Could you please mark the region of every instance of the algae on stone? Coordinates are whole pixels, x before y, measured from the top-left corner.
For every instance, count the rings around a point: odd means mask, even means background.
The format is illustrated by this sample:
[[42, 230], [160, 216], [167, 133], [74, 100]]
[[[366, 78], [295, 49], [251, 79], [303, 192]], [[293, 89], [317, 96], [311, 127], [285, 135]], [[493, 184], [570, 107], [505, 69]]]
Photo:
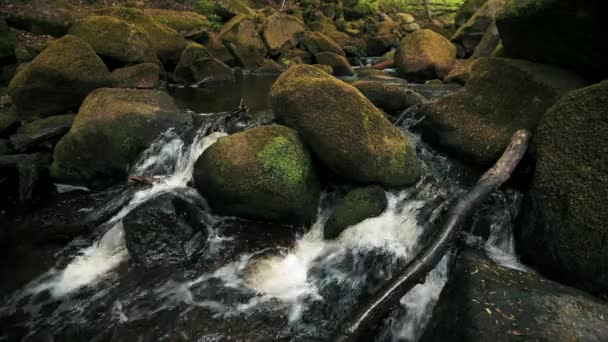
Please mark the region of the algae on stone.
[[341, 199], [335, 209], [330, 216], [324, 227], [324, 239], [336, 239], [345, 229], [369, 218], [378, 216], [387, 208], [387, 199], [384, 190], [378, 186], [368, 186], [370, 187], [357, 188], [350, 191]]

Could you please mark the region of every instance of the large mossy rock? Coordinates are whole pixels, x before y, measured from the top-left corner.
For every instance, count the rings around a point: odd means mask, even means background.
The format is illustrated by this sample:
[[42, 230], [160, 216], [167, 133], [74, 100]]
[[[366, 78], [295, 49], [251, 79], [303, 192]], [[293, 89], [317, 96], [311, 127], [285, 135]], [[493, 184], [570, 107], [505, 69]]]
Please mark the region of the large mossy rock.
[[218, 35], [223, 43], [231, 52], [242, 66], [248, 69], [255, 69], [263, 64], [267, 53], [266, 47], [258, 33], [257, 25], [250, 16], [244, 15], [238, 15], [225, 24], [223, 28]]
[[18, 41], [16, 36], [10, 29], [3, 20], [0, 19], [0, 64], [4, 65], [3, 61], [13, 59], [15, 56], [15, 48], [17, 47]]
[[271, 89], [271, 106], [278, 120], [297, 130], [314, 153], [325, 165], [339, 176], [348, 180], [366, 183], [376, 183], [389, 186], [400, 186], [412, 184], [419, 177], [419, 171], [415, 148], [406, 136], [389, 122], [379, 110], [354, 87], [339, 80], [313, 66], [297, 65], [290, 68], [279, 77]]
[[255, 128], [220, 139], [203, 153], [196, 162], [193, 176], [199, 191], [209, 202], [214, 211], [223, 215], [233, 215], [245, 218], [295, 223], [311, 222], [315, 217], [320, 191], [320, 185], [309, 153], [294, 130], [280, 125], [272, 125]]
[[156, 60], [155, 53], [150, 42], [147, 37], [134, 26], [120, 19], [109, 16], [88, 16], [77, 22], [70, 28], [69, 33], [80, 38], [92, 46], [96, 53], [111, 64], [118, 62], [124, 65], [128, 64], [148, 62], [152, 62]]
[[489, 0], [484, 4], [483, 4], [467, 22], [462, 26], [458, 30], [451, 39], [452, 42], [460, 46], [464, 55], [463, 57], [472, 55], [475, 49], [488, 29], [493, 24], [497, 14], [508, 0]]
[[530, 1], [518, 0], [509, 0], [496, 19], [503, 45], [505, 56], [509, 57], [526, 59], [538, 62], [560, 65], [576, 71], [590, 79], [601, 80], [608, 78], [608, 71], [605, 66], [606, 56], [604, 52], [605, 33], [604, 26], [606, 7], [604, 1], [575, 1], [541, 0]]
[[361, 222], [369, 218], [375, 217], [381, 214], [386, 208], [388, 203], [384, 189], [378, 186], [368, 186], [370, 187], [358, 188], [350, 191], [339, 201], [324, 227], [324, 239], [335, 239], [347, 228]]
[[136, 29], [147, 37], [158, 57], [164, 64], [175, 65], [177, 64], [183, 50], [187, 45], [187, 41], [183, 38], [173, 29], [163, 24], [156, 20], [151, 16], [145, 15], [143, 11], [135, 8], [129, 8], [113, 7], [96, 10], [95, 14], [103, 16], [113, 16], [134, 25]]
[[165, 92], [153, 90], [121, 89], [102, 88], [91, 93], [82, 104], [70, 132], [61, 139], [54, 150], [54, 161], [51, 167], [51, 175], [55, 178], [66, 182], [86, 185], [95, 188], [110, 184], [117, 179], [126, 176], [127, 167], [134, 163], [142, 151], [163, 132], [170, 128], [183, 129], [191, 125], [192, 121], [191, 116], [179, 110], [170, 96]]
[[399, 72], [406, 76], [429, 79], [446, 77], [456, 60], [456, 47], [448, 40], [439, 34], [427, 29], [423, 29], [412, 33], [402, 40], [395, 56], [395, 64]]
[[194, 12], [184, 11], [177, 11], [158, 9], [146, 9], [143, 14], [150, 16], [157, 21], [173, 29], [181, 36], [185, 38], [191, 38], [193, 39], [208, 35], [211, 30], [211, 23], [206, 17]]
[[561, 95], [571, 90], [582, 87], [586, 84], [581, 78], [571, 72], [556, 67], [519, 60], [495, 58], [481, 58], [471, 66], [470, 75], [464, 90], [422, 106], [421, 111], [426, 117], [421, 123], [422, 138], [460, 158], [474, 162], [482, 166], [493, 164], [501, 154], [515, 131], [524, 128], [534, 131], [541, 116]]
[[283, 50], [287, 50], [296, 47], [299, 42], [299, 34], [305, 31], [304, 23], [296, 16], [284, 13], [277, 13], [268, 17], [261, 30], [262, 34], [261, 35], [268, 49], [271, 54], [277, 54]]
[[471, 342], [502, 341], [555, 341], [559, 342], [582, 341], [605, 341], [608, 337], [608, 326], [605, 319], [608, 314], [608, 305], [604, 302], [575, 289], [567, 287], [543, 278], [535, 273], [528, 273], [499, 266], [474, 252], [465, 250], [451, 271], [448, 282], [443, 290], [433, 311], [431, 319], [420, 341], [425, 342], [463, 341]]
[[346, 55], [340, 45], [325, 35], [319, 32], [306, 31], [302, 34], [301, 39], [301, 44], [309, 53], [313, 55], [324, 52], [329, 52], [344, 56]]
[[55, 41], [12, 79], [9, 85], [9, 92], [20, 114], [24, 117], [35, 116], [46, 116], [63, 112], [78, 107], [87, 95], [96, 88], [107, 86], [111, 84], [110, 72], [89, 44], [71, 34]]
[[111, 75], [112, 79], [112, 87], [119, 88], [134, 88], [145, 89], [158, 88], [160, 84], [160, 73], [161, 71], [159, 65], [154, 63], [143, 63], [132, 66], [121, 68], [114, 70]]
[[180, 61], [175, 70], [175, 77], [178, 82], [186, 84], [193, 84], [210, 78], [211, 81], [234, 81], [234, 73], [228, 66], [213, 57], [209, 51], [202, 45], [195, 43], [191, 43], [183, 52]]
[[535, 154], [537, 162], [532, 185], [525, 197], [519, 226], [516, 232], [517, 246], [525, 261], [535, 266], [541, 271], [559, 280], [597, 294], [608, 296], [608, 275], [605, 271], [608, 267], [608, 211], [608, 152], [606, 142], [608, 138], [608, 80], [598, 84], [563, 95], [545, 114], [540, 121], [534, 140]]
[[352, 84], [377, 107], [381, 109], [390, 115], [398, 115], [406, 109], [424, 102], [425, 100], [423, 96], [410, 90], [405, 86], [397, 84], [379, 81], [359, 81]]
[[13, 27], [28, 31], [38, 35], [50, 35], [58, 37], [65, 35], [72, 24], [85, 15], [85, 11], [80, 7], [66, 0], [28, 0], [26, 1], [8, 1], [9, 5], [4, 8], [0, 9], [1, 16], [6, 17], [7, 23]]

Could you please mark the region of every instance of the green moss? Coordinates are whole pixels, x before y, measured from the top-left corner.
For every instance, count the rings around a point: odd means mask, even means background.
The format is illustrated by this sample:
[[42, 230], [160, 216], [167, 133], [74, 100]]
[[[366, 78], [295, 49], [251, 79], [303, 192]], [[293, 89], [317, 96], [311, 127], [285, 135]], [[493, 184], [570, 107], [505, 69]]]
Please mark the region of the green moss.
[[[277, 177], [280, 184], [293, 189], [297, 186], [302, 184], [304, 180], [304, 169], [301, 165], [303, 160], [301, 153], [287, 137], [276, 137], [266, 144], [262, 150], [258, 154], [266, 171], [270, 173], [273, 178]], [[275, 183], [274, 179], [270, 180]]]
[[324, 232], [325, 239], [332, 239], [338, 237], [343, 230], [360, 222], [366, 219], [380, 215], [387, 208], [387, 201], [385, 193], [381, 187], [375, 186], [361, 188], [357, 188], [347, 193], [339, 202], [325, 225]]
[[183, 37], [189, 37], [203, 34], [210, 30], [211, 23], [207, 18], [194, 12], [176, 11], [153, 9], [145, 10], [145, 14], [149, 15], [157, 21], [175, 30]]

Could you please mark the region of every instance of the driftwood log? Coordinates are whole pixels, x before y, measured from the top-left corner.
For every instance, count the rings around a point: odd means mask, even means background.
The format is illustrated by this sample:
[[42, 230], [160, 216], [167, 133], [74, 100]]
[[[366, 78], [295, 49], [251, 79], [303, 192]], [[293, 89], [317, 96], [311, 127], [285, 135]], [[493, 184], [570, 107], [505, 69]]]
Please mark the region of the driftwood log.
[[473, 188], [453, 205], [443, 218], [440, 230], [429, 245], [424, 248], [403, 270], [396, 278], [392, 280], [355, 311], [332, 340], [342, 342], [346, 341], [353, 342], [358, 340], [366, 328], [373, 326], [386, 316], [405, 294], [418, 284], [423, 283], [428, 273], [433, 270], [449, 249], [460, 229], [471, 217], [479, 206], [489, 198], [490, 194], [506, 182], [526, 152], [531, 135], [527, 130], [519, 130], [513, 136], [509, 145], [501, 157], [492, 168], [485, 172]]

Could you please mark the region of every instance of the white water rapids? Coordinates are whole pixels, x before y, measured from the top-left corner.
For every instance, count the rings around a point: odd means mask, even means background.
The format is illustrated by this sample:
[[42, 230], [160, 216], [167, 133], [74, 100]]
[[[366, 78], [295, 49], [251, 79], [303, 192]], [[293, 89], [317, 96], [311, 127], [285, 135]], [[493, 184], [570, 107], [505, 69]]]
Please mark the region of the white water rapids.
[[[188, 280], [168, 279], [149, 288], [135, 289], [126, 295], [113, 297], [111, 313], [113, 324], [124, 324], [139, 320], [153, 319], [156, 314], [183, 306], [205, 308], [224, 318], [255, 314], [270, 304], [276, 312], [284, 311], [295, 334], [295, 340], [315, 337], [329, 318], [319, 324], [317, 314], [344, 305], [346, 309], [352, 308], [360, 294], [375, 290], [413, 257], [428, 238], [429, 231], [447, 205], [464, 190], [452, 176], [459, 171], [446, 159], [425, 148], [418, 152], [423, 165], [424, 176], [414, 187], [395, 192], [387, 192], [388, 207], [380, 216], [368, 219], [345, 230], [335, 241], [323, 241], [323, 230], [329, 211], [322, 202], [317, 221], [306, 233], [299, 237], [291, 248], [242, 254], [237, 260]], [[208, 134], [205, 126], [188, 146], [174, 131], [168, 131], [147, 149], [132, 170], [133, 175], [159, 176], [160, 182], [135, 192], [125, 206], [107, 222], [111, 228], [96, 242], [81, 249], [67, 264], [59, 265], [14, 296], [5, 307], [0, 309], [0, 315], [16, 311], [27, 301], [26, 310], [33, 316], [29, 326], [31, 333], [61, 325], [64, 319], [86, 325], [86, 320], [77, 316], [91, 310], [97, 300], [102, 301], [121, 281], [116, 269], [130, 258], [125, 244], [122, 218], [143, 203], [167, 192], [184, 192], [201, 197], [189, 185], [195, 160], [224, 133]], [[429, 318], [448, 276], [448, 256], [427, 276], [426, 283], [417, 286], [400, 301], [406, 313], [390, 323], [391, 339], [397, 341], [416, 341]], [[514, 251], [502, 245], [513, 233], [503, 236], [501, 228], [497, 226], [488, 248], [495, 246], [506, 260]], [[233, 239], [215, 230], [209, 237], [209, 254], [221, 252], [224, 242]], [[208, 294], [219, 282], [223, 288], [245, 296], [230, 302]], [[43, 313], [42, 308], [53, 300], [62, 303], [50, 313]], [[52, 298], [41, 302], [34, 298], [47, 291]], [[83, 291], [93, 291], [89, 298], [77, 299]], [[110, 285], [99, 286], [104, 280]], [[345, 298], [335, 299], [342, 293]], [[149, 304], [150, 297], [154, 298], [153, 304]]]

